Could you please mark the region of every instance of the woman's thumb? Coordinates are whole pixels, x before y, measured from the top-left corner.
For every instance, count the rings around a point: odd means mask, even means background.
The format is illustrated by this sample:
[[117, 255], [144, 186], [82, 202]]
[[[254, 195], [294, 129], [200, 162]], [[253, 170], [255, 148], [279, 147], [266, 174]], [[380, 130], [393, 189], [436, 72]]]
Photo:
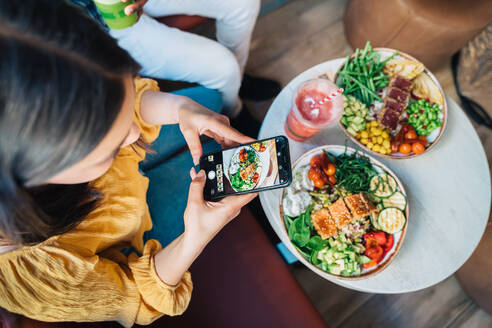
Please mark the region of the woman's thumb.
[[205, 184], [206, 179], [204, 170], [200, 170], [193, 179], [190, 185], [189, 192], [188, 202], [203, 202], [204, 200], [203, 195], [203, 191]]

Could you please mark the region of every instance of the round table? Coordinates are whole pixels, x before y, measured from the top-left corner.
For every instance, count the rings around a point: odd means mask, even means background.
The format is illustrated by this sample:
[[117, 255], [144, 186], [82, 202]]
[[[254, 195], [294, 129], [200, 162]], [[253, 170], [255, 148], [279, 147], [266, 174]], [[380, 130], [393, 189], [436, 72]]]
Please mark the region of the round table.
[[[389, 266], [379, 274], [363, 280], [350, 281], [337, 279], [334, 275], [328, 279], [336, 284], [359, 291], [375, 293], [402, 293], [416, 291], [438, 283], [451, 275], [464, 264], [476, 247], [485, 229], [489, 214], [491, 202], [491, 185], [488, 165], [482, 145], [471, 123], [457, 104], [447, 96], [448, 112], [448, 122], [446, 130], [436, 146], [429, 152], [415, 158], [404, 160], [378, 159], [392, 169], [402, 181], [408, 193], [410, 210], [410, 214], [407, 233], [400, 252]], [[259, 135], [260, 139], [281, 135], [285, 135], [284, 123], [291, 107], [294, 91], [302, 82], [328, 72], [335, 72], [344, 59], [336, 59], [317, 65], [297, 76], [285, 87], [272, 104], [263, 122]], [[321, 145], [334, 144], [342, 145], [347, 141], [349, 146], [357, 148], [337, 125], [319, 133], [304, 143], [289, 140], [292, 163], [301, 155], [311, 149]], [[274, 230], [291, 252], [296, 252], [289, 240], [281, 234], [282, 225], [279, 210], [279, 204], [281, 189], [260, 193], [261, 204]]]

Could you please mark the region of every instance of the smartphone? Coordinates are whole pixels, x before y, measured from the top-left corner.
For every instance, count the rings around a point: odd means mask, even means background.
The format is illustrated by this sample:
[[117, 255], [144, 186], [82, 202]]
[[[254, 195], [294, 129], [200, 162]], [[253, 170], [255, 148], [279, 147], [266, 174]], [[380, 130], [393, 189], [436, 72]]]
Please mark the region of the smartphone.
[[216, 200], [231, 195], [236, 195], [286, 187], [292, 182], [292, 176], [288, 141], [286, 137], [282, 136], [278, 136], [270, 138], [204, 155], [200, 159], [200, 169], [204, 170], [207, 178], [204, 190], [204, 198], [207, 200]]

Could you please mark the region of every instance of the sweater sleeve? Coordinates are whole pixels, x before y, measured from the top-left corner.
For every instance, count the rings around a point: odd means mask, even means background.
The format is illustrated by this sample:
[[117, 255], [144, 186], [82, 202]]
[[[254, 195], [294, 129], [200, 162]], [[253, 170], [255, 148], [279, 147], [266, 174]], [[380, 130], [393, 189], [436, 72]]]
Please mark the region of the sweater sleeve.
[[[134, 79], [135, 94], [134, 115], [134, 123], [139, 127], [141, 134], [141, 138], [143, 142], [150, 144], [158, 138], [161, 129], [161, 125], [152, 125], [144, 121], [141, 115], [141, 99], [143, 94], [147, 91], [160, 91], [156, 81], [151, 79], [138, 77]], [[124, 157], [131, 157], [139, 161], [143, 160], [145, 158], [146, 152], [143, 148], [137, 147], [125, 147], [120, 150], [119, 156]]]
[[156, 240], [149, 240], [145, 246], [143, 255], [139, 257], [134, 254], [128, 258], [128, 264], [118, 263], [98, 255], [83, 255], [74, 251], [52, 245], [26, 247], [5, 254], [0, 266], [0, 277], [4, 280], [0, 284], [0, 306], [11, 312], [18, 313], [42, 321], [117, 321], [125, 327], [130, 327], [134, 324], [149, 324], [164, 314], [177, 316], [185, 311], [191, 296], [192, 286], [190, 274], [186, 273], [179, 284], [175, 286], [168, 286], [159, 278], [155, 270], [153, 255], [162, 248]]
[[141, 108], [141, 98], [143, 94], [147, 91], [159, 91], [158, 85], [156, 81], [151, 79], [138, 77], [134, 79], [136, 95], [135, 104], [135, 118], [134, 120], [140, 128], [144, 141], [150, 143], [154, 141], [158, 137], [161, 127], [162, 126], [149, 124], [145, 122], [141, 116], [140, 112]]

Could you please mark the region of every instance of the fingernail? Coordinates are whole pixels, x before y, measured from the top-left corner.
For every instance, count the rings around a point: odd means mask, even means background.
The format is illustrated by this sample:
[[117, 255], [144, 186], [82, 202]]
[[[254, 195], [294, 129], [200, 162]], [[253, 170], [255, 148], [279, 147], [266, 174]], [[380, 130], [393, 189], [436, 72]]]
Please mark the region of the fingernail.
[[196, 165], [200, 164], [199, 163], [199, 156], [193, 156], [193, 163]]
[[125, 12], [127, 16], [132, 14], [133, 13], [133, 9], [129, 8], [130, 9], [125, 9]]
[[205, 175], [205, 171], [204, 170], [200, 170], [197, 175], [198, 178], [203, 178]]

